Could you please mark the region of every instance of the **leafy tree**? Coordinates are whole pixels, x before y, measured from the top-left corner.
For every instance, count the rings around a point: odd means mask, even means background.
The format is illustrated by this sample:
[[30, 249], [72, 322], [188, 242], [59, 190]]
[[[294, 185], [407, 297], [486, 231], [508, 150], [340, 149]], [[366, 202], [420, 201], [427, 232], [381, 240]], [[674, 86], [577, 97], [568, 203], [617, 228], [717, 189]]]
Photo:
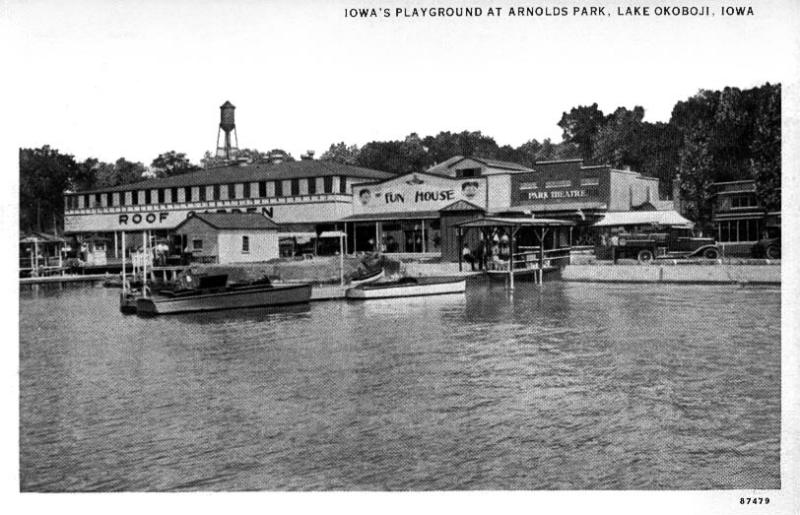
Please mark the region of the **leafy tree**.
[[59, 220], [63, 218], [64, 205], [63, 194], [72, 187], [72, 181], [79, 168], [72, 155], [64, 154], [46, 145], [36, 149], [20, 149], [20, 230], [24, 232], [33, 230], [56, 232]]
[[597, 135], [601, 128], [607, 121], [607, 119], [603, 112], [598, 108], [598, 104], [595, 103], [590, 106], [580, 106], [572, 108], [569, 113], [564, 112], [561, 119], [557, 124], [563, 129], [563, 141], [567, 143], [574, 143], [578, 148], [580, 157], [587, 161], [591, 160], [594, 156], [594, 142]]
[[756, 183], [756, 193], [762, 205], [769, 210], [781, 210], [781, 86], [767, 84], [760, 90], [758, 106], [754, 118], [752, 150], [752, 173]]
[[349, 165], [355, 165], [357, 161], [359, 153], [359, 147], [356, 145], [347, 146], [344, 142], [333, 144], [331, 144], [328, 150], [323, 153], [320, 157], [320, 160], [334, 162]]
[[192, 164], [185, 153], [180, 153], [173, 151], [169, 151], [161, 154], [152, 161], [151, 166], [156, 172], [156, 177], [166, 177], [184, 174], [194, 172], [200, 169], [197, 165]]

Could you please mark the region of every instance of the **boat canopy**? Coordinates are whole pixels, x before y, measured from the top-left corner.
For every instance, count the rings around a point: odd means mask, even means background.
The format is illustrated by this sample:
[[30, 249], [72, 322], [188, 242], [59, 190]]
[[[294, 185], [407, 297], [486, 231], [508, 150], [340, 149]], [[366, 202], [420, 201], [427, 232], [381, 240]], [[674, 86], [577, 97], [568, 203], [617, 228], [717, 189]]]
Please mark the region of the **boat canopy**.
[[460, 223], [455, 225], [460, 228], [477, 228], [502, 226], [511, 227], [542, 227], [565, 226], [574, 226], [575, 222], [565, 220], [542, 218], [525, 218], [503, 217], [486, 217], [479, 219]]
[[605, 213], [604, 217], [594, 224], [593, 227], [609, 227], [618, 226], [645, 225], [649, 224], [656, 225], [686, 227], [691, 228], [694, 224], [674, 210], [669, 210], [665, 211], [637, 211], [609, 212]]

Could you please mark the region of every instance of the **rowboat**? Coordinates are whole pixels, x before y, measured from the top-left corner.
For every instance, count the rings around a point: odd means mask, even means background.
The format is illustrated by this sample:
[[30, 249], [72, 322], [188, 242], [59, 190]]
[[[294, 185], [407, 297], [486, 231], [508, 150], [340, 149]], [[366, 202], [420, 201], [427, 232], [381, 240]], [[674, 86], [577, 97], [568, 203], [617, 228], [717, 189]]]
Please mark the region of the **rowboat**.
[[378, 283], [366, 284], [351, 288], [346, 291], [346, 298], [356, 300], [434, 295], [451, 294], [463, 294], [466, 289], [466, 278], [445, 278], [425, 277], [423, 278], [403, 278], [397, 281]]
[[267, 282], [263, 283], [235, 285], [227, 285], [227, 275], [205, 277], [198, 288], [183, 290], [164, 290], [153, 296], [136, 298], [136, 313], [145, 316], [179, 313], [211, 311], [216, 310], [279, 306], [305, 303], [309, 302], [311, 295], [311, 283], [274, 286]]
[[351, 287], [355, 287], [364, 284], [374, 283], [384, 277], [384, 271], [382, 268], [376, 272], [375, 272], [353, 277], [349, 283]]

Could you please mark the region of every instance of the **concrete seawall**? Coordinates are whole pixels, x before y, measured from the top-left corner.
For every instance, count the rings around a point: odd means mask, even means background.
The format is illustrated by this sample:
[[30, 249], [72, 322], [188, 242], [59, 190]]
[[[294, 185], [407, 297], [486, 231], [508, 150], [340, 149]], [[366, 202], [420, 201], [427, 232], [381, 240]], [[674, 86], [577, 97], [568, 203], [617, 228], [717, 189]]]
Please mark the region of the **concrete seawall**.
[[667, 266], [657, 265], [567, 265], [562, 272], [562, 280], [576, 282], [653, 283], [657, 282], [670, 283], [725, 284], [754, 284], [777, 285], [781, 283], [781, 267], [777, 265], [676, 265]]

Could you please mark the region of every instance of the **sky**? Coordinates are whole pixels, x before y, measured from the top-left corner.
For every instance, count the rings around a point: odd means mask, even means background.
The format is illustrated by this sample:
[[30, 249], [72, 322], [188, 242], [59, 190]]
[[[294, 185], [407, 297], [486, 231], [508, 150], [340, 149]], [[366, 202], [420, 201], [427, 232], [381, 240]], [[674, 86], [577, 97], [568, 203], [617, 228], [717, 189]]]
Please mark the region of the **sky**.
[[[16, 112], [13, 134], [21, 148], [47, 144], [83, 159], [93, 156], [109, 162], [121, 157], [149, 164], [157, 155], [170, 149], [185, 153], [195, 162], [216, 146], [220, 104], [229, 99], [236, 107], [238, 145], [263, 151], [281, 147], [296, 157], [310, 149], [319, 156], [334, 142], [362, 145], [373, 140], [401, 139], [413, 131], [423, 136], [445, 131], [480, 130], [502, 144], [517, 146], [531, 139], [561, 141], [560, 115], [574, 106], [596, 103], [607, 113], [618, 107], [644, 106], [647, 121], [668, 121], [673, 104], [701, 90], [731, 86], [746, 88], [796, 77], [797, 36], [792, 31], [800, 2], [782, 1], [755, 4], [755, 17], [721, 17], [717, 1], [695, 2], [710, 7], [713, 17], [622, 17], [615, 15], [618, 2], [604, 4], [611, 17], [553, 16], [510, 18], [506, 12], [512, 6], [572, 7], [575, 2], [433, 1], [428, 2], [308, 1], [89, 1], [60, 2], [31, 0], [3, 3], [11, 37], [13, 67], [17, 70], [11, 110]], [[485, 11], [481, 18], [346, 18], [347, 7], [413, 7], [478, 5]], [[500, 6], [504, 16], [487, 17], [486, 9]], [[728, 1], [725, 5], [754, 5], [750, 2]], [[635, 5], [664, 5], [645, 1]]]

